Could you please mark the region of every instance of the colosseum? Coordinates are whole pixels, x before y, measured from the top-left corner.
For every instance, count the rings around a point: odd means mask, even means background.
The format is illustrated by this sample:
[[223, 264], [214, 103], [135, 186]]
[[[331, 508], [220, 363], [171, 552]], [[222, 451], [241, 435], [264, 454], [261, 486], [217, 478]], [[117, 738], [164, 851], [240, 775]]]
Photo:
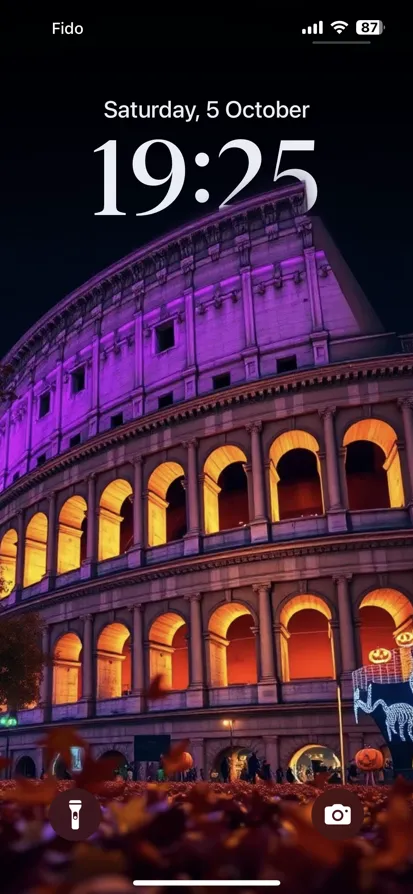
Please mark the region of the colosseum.
[[[348, 761], [363, 744], [384, 747], [380, 732], [367, 713], [354, 721], [351, 674], [377, 649], [394, 649], [396, 635], [413, 628], [413, 338], [386, 332], [321, 221], [306, 213], [304, 186], [299, 183], [241, 202], [183, 227], [112, 265], [59, 303], [26, 333], [2, 361], [12, 369], [13, 398], [2, 406], [0, 420], [0, 562], [4, 584], [2, 614], [38, 612], [44, 622], [43, 651], [47, 655], [38, 702], [18, 712], [18, 725], [0, 733], [0, 753], [12, 756], [15, 769], [39, 776], [42, 769], [41, 737], [51, 724], [74, 724], [96, 757], [112, 751], [146, 775], [148, 762], [158, 760], [162, 743], [187, 738], [196, 767], [206, 775], [234, 750], [240, 765], [250, 751], [268, 760], [272, 768], [291, 766], [300, 779], [309, 756], [337, 766], [341, 757], [337, 682], [342, 696], [344, 758]], [[163, 673], [165, 694], [151, 700], [150, 680]]]

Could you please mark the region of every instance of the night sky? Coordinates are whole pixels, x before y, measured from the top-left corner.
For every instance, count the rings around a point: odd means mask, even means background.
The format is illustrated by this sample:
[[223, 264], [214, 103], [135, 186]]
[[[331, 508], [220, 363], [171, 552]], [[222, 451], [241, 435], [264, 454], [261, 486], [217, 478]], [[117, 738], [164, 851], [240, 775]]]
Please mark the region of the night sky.
[[[406, 135], [408, 58], [391, 25], [367, 47], [311, 47], [299, 30], [318, 16], [312, 12], [290, 24], [289, 34], [260, 16], [251, 24], [239, 14], [237, 25], [231, 28], [213, 17], [111, 19], [84, 24], [85, 32], [81, 37], [51, 37], [51, 23], [10, 24], [2, 36], [3, 86], [7, 75], [7, 92], [2, 102], [1, 191], [3, 234], [1, 239], [3, 324], [0, 333], [0, 357], [41, 315], [87, 279], [126, 254], [179, 225], [215, 210], [246, 172], [243, 153], [229, 150], [220, 160], [217, 153], [229, 139], [244, 138], [256, 141], [263, 155], [261, 171], [237, 200], [271, 189], [280, 139], [315, 139], [315, 153], [287, 154], [284, 167], [308, 168], [318, 183], [319, 195], [315, 210], [323, 219], [387, 329], [405, 333], [413, 330], [410, 265], [411, 219], [410, 145]], [[167, 187], [151, 188], [140, 185], [132, 174], [132, 154], [143, 141], [157, 138], [172, 140], [186, 157], [186, 183], [177, 201], [165, 211], [142, 219], [135, 214], [159, 203]], [[104, 104], [108, 99], [121, 103], [196, 103], [202, 116], [198, 123], [104, 119]], [[227, 101], [311, 105], [307, 120], [227, 120], [223, 110]], [[118, 140], [118, 208], [127, 212], [126, 217], [95, 217], [103, 204], [103, 154], [93, 151], [111, 138]], [[149, 156], [148, 169], [153, 176], [166, 176], [169, 162], [167, 150], [158, 149]], [[204, 113], [208, 100], [218, 100], [222, 110], [218, 120], [208, 120]], [[201, 206], [193, 198], [198, 187], [208, 188], [211, 200]], [[200, 150], [209, 153], [210, 164], [198, 169], [193, 159]]]

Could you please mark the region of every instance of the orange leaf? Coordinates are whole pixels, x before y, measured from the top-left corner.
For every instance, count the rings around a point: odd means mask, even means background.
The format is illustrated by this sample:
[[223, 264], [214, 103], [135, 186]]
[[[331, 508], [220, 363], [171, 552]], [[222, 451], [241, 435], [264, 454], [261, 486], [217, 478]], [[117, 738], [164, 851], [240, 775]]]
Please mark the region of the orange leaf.
[[150, 700], [156, 700], [162, 698], [168, 694], [169, 690], [163, 687], [163, 683], [166, 677], [162, 674], [157, 674], [153, 679], [150, 684], [149, 688], [146, 693], [146, 697]]
[[11, 759], [5, 758], [0, 757], [0, 772], [4, 769], [5, 769], [12, 764], [12, 760]]
[[71, 747], [78, 747], [83, 748], [86, 752], [88, 749], [88, 743], [83, 740], [72, 727], [58, 727], [50, 730], [44, 738], [38, 742], [39, 746], [44, 748], [45, 752], [45, 766], [48, 767], [54, 758], [59, 754], [69, 771], [72, 763]]
[[119, 766], [119, 758], [114, 757], [101, 759], [96, 761], [86, 753], [82, 770], [78, 775], [73, 773], [76, 787], [86, 789], [93, 792], [100, 791], [103, 782], [113, 781], [114, 772]]
[[183, 756], [187, 751], [190, 743], [190, 739], [185, 739], [172, 747], [167, 755], [163, 759], [163, 765], [166, 775], [169, 775], [173, 773], [182, 771], [187, 769], [187, 764]]
[[18, 780], [15, 789], [5, 789], [0, 791], [0, 799], [20, 803], [24, 805], [49, 805], [58, 793], [58, 788], [56, 778], [48, 778], [40, 782], [22, 778]]

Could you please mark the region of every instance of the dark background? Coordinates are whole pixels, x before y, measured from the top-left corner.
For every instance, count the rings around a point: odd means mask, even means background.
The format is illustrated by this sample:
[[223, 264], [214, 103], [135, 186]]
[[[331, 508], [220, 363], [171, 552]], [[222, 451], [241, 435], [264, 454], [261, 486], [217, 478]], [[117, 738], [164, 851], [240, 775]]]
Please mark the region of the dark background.
[[[234, 201], [271, 189], [280, 139], [315, 139], [315, 153], [286, 154], [283, 166], [307, 168], [318, 182], [319, 194], [315, 210], [323, 219], [386, 327], [404, 334], [413, 329], [413, 315], [410, 296], [410, 170], [411, 147], [406, 136], [409, 122], [407, 32], [384, 17], [387, 29], [368, 46], [311, 46], [311, 38], [301, 36], [301, 28], [319, 18], [314, 12], [282, 22], [256, 3], [253, 22], [239, 10], [236, 21], [198, 16], [115, 18], [90, 21], [72, 16], [85, 29], [82, 37], [52, 36], [52, 18], [44, 22], [10, 22], [2, 31], [3, 137], [0, 147], [2, 226], [1, 249], [3, 323], [0, 333], [0, 357], [44, 312], [93, 275], [139, 246], [179, 225], [217, 209], [246, 171], [243, 153], [231, 150], [218, 160], [219, 149], [230, 139], [245, 138], [256, 141], [263, 155], [262, 171]], [[159, 203], [167, 187], [147, 188], [137, 183], [132, 172], [132, 155], [139, 144], [154, 137], [174, 141], [186, 157], [186, 183], [177, 201], [163, 212], [142, 219], [135, 214]], [[104, 101], [162, 103], [170, 99], [174, 103], [197, 104], [202, 114], [208, 100], [219, 100], [222, 111], [217, 120], [202, 115], [199, 123], [104, 119]], [[223, 110], [227, 101], [311, 105], [307, 120], [227, 120]], [[103, 206], [103, 153], [93, 151], [111, 138], [118, 141], [118, 209], [128, 212], [125, 217], [95, 217]], [[149, 156], [149, 172], [158, 178], [168, 173], [169, 155], [161, 149]], [[207, 169], [196, 168], [194, 155], [205, 150], [211, 158]], [[193, 197], [198, 187], [209, 189], [210, 201], [200, 206]], [[355, 37], [355, 16], [345, 19], [351, 24], [341, 39]], [[329, 17], [324, 24], [330, 38]]]

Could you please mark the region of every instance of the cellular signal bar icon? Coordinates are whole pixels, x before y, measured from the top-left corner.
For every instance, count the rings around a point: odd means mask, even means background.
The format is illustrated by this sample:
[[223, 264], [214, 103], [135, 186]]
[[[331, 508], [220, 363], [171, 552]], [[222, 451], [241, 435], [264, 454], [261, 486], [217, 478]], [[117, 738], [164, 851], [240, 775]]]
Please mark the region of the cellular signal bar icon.
[[302, 29], [302, 34], [315, 35], [322, 35], [323, 33], [323, 23], [324, 22], [320, 21], [319, 22]]

